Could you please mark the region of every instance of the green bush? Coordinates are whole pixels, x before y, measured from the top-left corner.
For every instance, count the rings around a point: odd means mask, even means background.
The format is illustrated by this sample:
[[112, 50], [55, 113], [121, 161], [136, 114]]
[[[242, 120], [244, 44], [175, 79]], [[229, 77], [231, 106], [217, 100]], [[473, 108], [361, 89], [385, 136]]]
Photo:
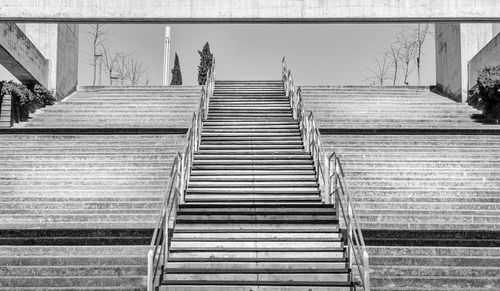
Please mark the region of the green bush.
[[485, 68], [481, 71], [478, 77], [477, 84], [472, 91], [470, 96], [468, 99], [468, 103], [478, 109], [483, 111], [483, 114], [491, 118], [500, 118], [500, 66], [494, 66]]
[[54, 104], [55, 100], [55, 97], [53, 92], [39, 85], [35, 85], [31, 91], [28, 87], [22, 84], [11, 81], [0, 81], [0, 95], [12, 95], [12, 118], [15, 122], [24, 121], [29, 118], [29, 112], [39, 108]]
[[42, 86], [38, 84], [34, 86], [33, 91], [35, 97], [34, 100], [39, 106], [44, 107], [48, 105], [53, 105], [56, 101], [54, 92], [45, 88]]

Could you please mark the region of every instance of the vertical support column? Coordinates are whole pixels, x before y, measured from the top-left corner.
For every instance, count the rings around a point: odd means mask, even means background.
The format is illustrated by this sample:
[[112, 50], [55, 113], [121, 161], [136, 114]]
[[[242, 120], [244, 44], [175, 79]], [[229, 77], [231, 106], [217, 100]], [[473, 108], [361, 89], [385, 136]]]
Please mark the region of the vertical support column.
[[436, 23], [435, 27], [436, 57], [436, 81], [437, 89], [453, 100], [464, 103], [467, 99], [467, 93], [469, 88], [468, 71], [467, 65], [474, 55], [482, 49], [492, 38], [493, 27], [491, 23]]
[[40, 51], [49, 61], [49, 74], [48, 89], [54, 89], [58, 100], [62, 99], [77, 90], [78, 72], [79, 29], [79, 24], [58, 23], [60, 24], [23, 24], [20, 27]]

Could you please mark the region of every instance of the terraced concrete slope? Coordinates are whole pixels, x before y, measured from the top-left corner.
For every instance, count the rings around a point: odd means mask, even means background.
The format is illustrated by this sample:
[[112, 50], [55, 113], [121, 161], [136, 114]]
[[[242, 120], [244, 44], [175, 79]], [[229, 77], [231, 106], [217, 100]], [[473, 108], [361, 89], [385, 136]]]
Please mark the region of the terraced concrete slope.
[[189, 128], [191, 124], [191, 117], [199, 106], [201, 87], [197, 86], [174, 86], [172, 87], [105, 87], [94, 89], [90, 87], [85, 90], [79, 91], [55, 105], [37, 111], [33, 119], [24, 126], [40, 128]]
[[18, 134], [14, 135], [0, 135], [0, 170], [1, 174], [0, 183], [0, 229], [39, 229], [132, 228], [152, 228], [168, 181], [168, 175], [173, 158], [184, 142], [184, 135], [77, 135], [71, 134], [53, 135]]
[[0, 290], [145, 290], [147, 249], [168, 182], [168, 178], [174, 155], [185, 145], [184, 131], [190, 126], [192, 115], [197, 108], [200, 97], [200, 87], [144, 88], [106, 88], [78, 92], [58, 104], [43, 109], [22, 128], [16, 128], [10, 133], [4, 130], [0, 137]]
[[328, 86], [307, 86], [301, 86], [305, 105], [307, 109], [313, 111], [318, 125], [322, 128], [345, 129], [349, 130], [360, 129], [435, 129], [439, 130], [454, 129], [482, 129], [499, 128], [495, 125], [485, 125], [477, 121], [477, 116], [480, 112], [461, 103], [457, 103], [432, 92], [425, 88], [386, 87]]
[[500, 275], [500, 249], [485, 247], [480, 248], [460, 247], [411, 247], [389, 246], [382, 246], [378, 247], [369, 247], [370, 261], [372, 266], [371, 281], [374, 290], [499, 290]]
[[388, 135], [323, 135], [323, 140], [331, 150], [336, 149], [345, 164], [345, 171], [350, 187], [356, 198], [356, 205], [364, 228], [372, 229], [421, 230], [491, 230], [500, 231], [500, 135]]
[[137, 290], [145, 290], [146, 266], [147, 262], [146, 255], [148, 246], [47, 246], [0, 246], [0, 290], [124, 290], [128, 291]]
[[[356, 88], [323, 88], [306, 91], [308, 105], [313, 106], [323, 131], [336, 134], [322, 134], [323, 141], [329, 152], [336, 151], [342, 159], [348, 184], [355, 199], [355, 206], [362, 225], [363, 233], [371, 255], [372, 285], [375, 290], [470, 290], [500, 289], [500, 261], [498, 256], [500, 240], [500, 126], [475, 123], [471, 117], [474, 110], [463, 104], [452, 103], [443, 97], [421, 90], [412, 89]], [[328, 92], [330, 101], [321, 103], [314, 103], [316, 92]], [[331, 108], [340, 108], [340, 112], [333, 111], [328, 117], [321, 108]], [[394, 129], [406, 129], [399, 134]]]

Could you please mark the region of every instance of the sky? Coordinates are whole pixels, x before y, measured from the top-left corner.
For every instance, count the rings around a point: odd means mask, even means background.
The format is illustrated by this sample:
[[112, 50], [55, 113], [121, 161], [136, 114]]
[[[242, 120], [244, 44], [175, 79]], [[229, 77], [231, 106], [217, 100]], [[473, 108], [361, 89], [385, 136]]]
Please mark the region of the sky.
[[[374, 75], [369, 70], [375, 66], [374, 58], [392, 44], [403, 30], [411, 30], [416, 24], [399, 24], [175, 24], [171, 25], [171, 44], [170, 65], [173, 65], [174, 52], [179, 55], [184, 85], [193, 85], [197, 83], [198, 50], [208, 41], [216, 59], [216, 79], [281, 79], [281, 58], [285, 56], [298, 84], [349, 85], [369, 85], [368, 78]], [[148, 85], [161, 85], [163, 65], [163, 42], [165, 25], [157, 24], [107, 24], [103, 27], [107, 33], [107, 45], [112, 52], [130, 54], [140, 59], [146, 69], [141, 83], [148, 81]], [[91, 85], [93, 77], [90, 37], [88, 25], [82, 24], [80, 28], [79, 72], [79, 85]], [[422, 62], [422, 78], [421, 85], [435, 85], [435, 57], [434, 36], [432, 35], [424, 42]], [[0, 65], [0, 79], [14, 79], [11, 75]], [[417, 85], [415, 69], [409, 80], [409, 85]], [[496, 24], [495, 31], [500, 31], [500, 24]], [[103, 84], [107, 84], [108, 80], [103, 80]]]
[[[171, 46], [170, 65], [173, 65], [174, 52], [179, 56], [184, 85], [196, 84], [199, 59], [198, 51], [208, 41], [216, 59], [216, 79], [281, 79], [281, 58], [285, 56], [297, 82], [303, 84], [358, 85], [369, 85], [367, 80], [372, 74], [368, 69], [374, 65], [373, 58], [395, 41], [398, 34], [404, 29], [410, 30], [415, 25], [387, 24], [176, 24], [171, 26]], [[141, 59], [147, 69], [144, 77], [150, 85], [160, 85], [162, 78], [164, 25], [150, 24], [110, 24], [104, 26], [111, 51], [135, 55]], [[92, 84], [93, 70], [90, 64], [91, 58], [89, 54], [92, 50], [87, 25], [80, 25], [80, 46], [79, 79], [80, 86]], [[434, 39], [431, 35], [424, 45], [424, 55], [422, 61], [422, 85], [434, 85], [435, 80]], [[416, 85], [416, 71], [410, 80], [410, 85]]]

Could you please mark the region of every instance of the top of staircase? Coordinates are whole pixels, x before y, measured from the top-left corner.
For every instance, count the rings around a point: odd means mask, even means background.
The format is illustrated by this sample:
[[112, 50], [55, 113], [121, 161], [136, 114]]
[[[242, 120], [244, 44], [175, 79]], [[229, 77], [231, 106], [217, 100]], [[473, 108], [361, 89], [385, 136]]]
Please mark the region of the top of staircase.
[[191, 121], [191, 116], [197, 109], [199, 105], [201, 86], [179, 86], [161, 87], [157, 86], [151, 87], [128, 86], [124, 87], [119, 87], [80, 87], [79, 90], [54, 106], [50, 106], [38, 111], [32, 119], [23, 127], [32, 128], [64, 128], [83, 129], [102, 128], [106, 129], [115, 128], [189, 128]]
[[465, 104], [457, 103], [430, 91], [428, 87], [395, 87], [341, 86], [315, 86], [305, 85], [301, 87], [306, 108], [313, 111], [318, 126], [323, 130], [342, 131], [402, 131], [406, 130], [417, 131], [439, 130], [444, 131], [500, 131], [500, 125], [482, 123], [477, 119], [480, 112]]

